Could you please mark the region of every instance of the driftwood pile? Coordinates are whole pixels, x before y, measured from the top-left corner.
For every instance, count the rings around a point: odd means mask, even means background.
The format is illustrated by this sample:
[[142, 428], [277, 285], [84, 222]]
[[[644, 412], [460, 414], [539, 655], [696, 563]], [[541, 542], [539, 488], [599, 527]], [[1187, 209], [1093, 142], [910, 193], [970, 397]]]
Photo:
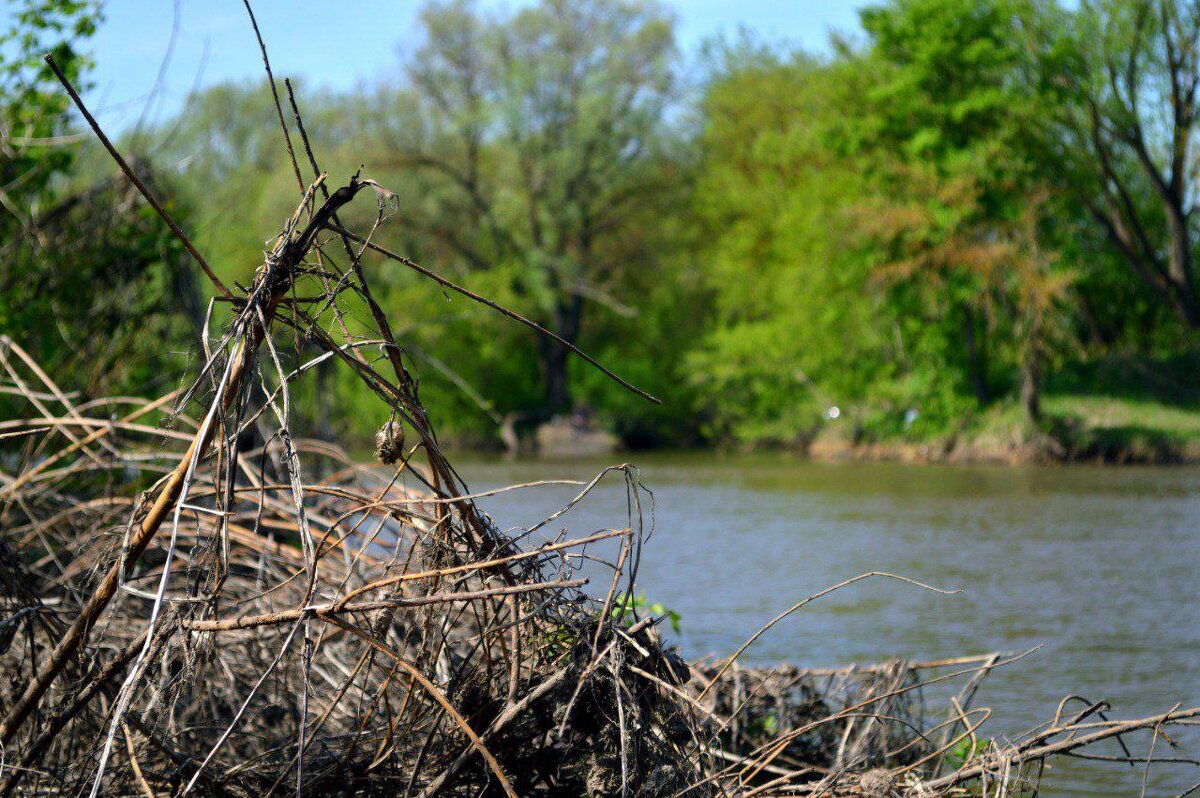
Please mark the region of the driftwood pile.
[[[1120, 724], [1102, 719], [1102, 705], [1060, 710], [1054, 723], [1005, 748], [981, 743], [976, 731], [988, 713], [970, 706], [979, 678], [1015, 658], [1001, 656], [828, 672], [743, 669], [738, 656], [689, 666], [661, 644], [653, 618], [615, 609], [632, 590], [641, 538], [641, 487], [630, 467], [609, 470], [627, 484], [629, 500], [621, 524], [572, 536], [552, 527], [557, 514], [518, 534], [503, 534], [479, 508], [438, 445], [403, 350], [370, 288], [368, 257], [387, 257], [523, 323], [536, 325], [375, 244], [342, 226], [337, 213], [361, 195], [378, 199], [378, 226], [390, 193], [358, 175], [330, 193], [310, 151], [313, 181], [270, 245], [251, 285], [231, 291], [193, 252], [230, 312], [219, 333], [206, 330], [198, 373], [178, 390], [152, 400], [118, 397], [82, 402], [68, 394], [11, 339], [0, 338], [0, 391], [13, 413], [0, 421], [0, 794], [109, 795], [639, 795], [936, 795], [983, 783], [992, 794], [1028, 787], [1045, 757], [1109, 737], [1191, 721], [1200, 708]], [[379, 466], [357, 466], [335, 447], [294, 437], [290, 386], [330, 359], [355, 372], [379, 399]], [[939, 712], [925, 711], [922, 690], [956, 680], [961, 691]]]

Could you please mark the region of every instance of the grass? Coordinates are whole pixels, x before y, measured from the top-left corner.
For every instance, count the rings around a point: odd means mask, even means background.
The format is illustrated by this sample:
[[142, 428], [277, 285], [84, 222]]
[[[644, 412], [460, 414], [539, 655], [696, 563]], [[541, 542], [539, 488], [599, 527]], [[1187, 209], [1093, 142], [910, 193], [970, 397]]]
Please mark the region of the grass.
[[1048, 430], [1065, 446], [1072, 457], [1078, 459], [1096, 459], [1118, 462], [1175, 462], [1200, 460], [1200, 406], [1186, 407], [1148, 399], [1133, 399], [1115, 396], [1077, 395], [1047, 397], [1045, 408]]
[[1061, 419], [1077, 418], [1095, 431], [1146, 430], [1178, 442], [1200, 441], [1200, 406], [1188, 408], [1150, 400], [1137, 400], [1111, 396], [1062, 395], [1045, 398], [1044, 405], [1047, 417]]
[[[864, 440], [885, 454], [892, 449], [898, 457], [915, 450], [920, 458], [945, 456], [1016, 462], [1057, 459], [1133, 463], [1200, 462], [1200, 353], [1187, 353], [1156, 359], [1131, 356], [1117, 356], [1066, 366], [1053, 376], [1042, 395], [1042, 422], [1031, 427], [1016, 399], [1010, 396], [995, 402], [981, 412], [939, 423], [932, 419], [907, 431], [898, 428], [890, 413], [891, 422], [867, 426]], [[857, 444], [846, 436], [849, 426], [844, 429], [824, 428], [818, 435], [827, 448], [855, 449]]]
[[1047, 430], [1066, 447], [1070, 455], [1077, 458], [1124, 462], [1200, 461], [1200, 379], [1200, 353], [1186, 352], [1165, 358], [1151, 359], [1132, 356], [1115, 356], [1063, 369], [1048, 385], [1043, 404]]

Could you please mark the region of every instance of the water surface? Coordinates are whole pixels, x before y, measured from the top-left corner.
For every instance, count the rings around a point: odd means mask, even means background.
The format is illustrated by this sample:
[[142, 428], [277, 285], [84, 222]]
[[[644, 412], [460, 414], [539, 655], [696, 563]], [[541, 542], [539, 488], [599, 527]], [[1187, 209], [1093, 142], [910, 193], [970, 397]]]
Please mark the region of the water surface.
[[[795, 662], [811, 667], [899, 658], [928, 659], [1043, 646], [1036, 654], [989, 677], [975, 704], [994, 708], [989, 735], [1012, 734], [1050, 718], [1063, 695], [1110, 700], [1119, 716], [1147, 715], [1200, 702], [1200, 468], [1022, 468], [802, 462], [788, 455], [705, 455], [627, 455], [653, 494], [653, 532], [641, 555], [636, 590], [682, 615], [681, 647], [688, 656], [731, 652], [779, 611], [809, 594], [865, 571], [888, 571], [963, 593], [947, 597], [888, 580], [855, 584], [806, 607], [764, 636], [744, 656], [751, 663]], [[589, 479], [610, 461], [560, 462], [471, 459], [455, 461], [473, 491], [547, 478]], [[1142, 768], [1067, 762], [1050, 773], [1048, 795], [1139, 795]], [[566, 527], [575, 535], [626, 524], [627, 493], [620, 476], [608, 476], [588, 499], [542, 532], [551, 535]], [[542, 486], [481, 501], [502, 528], [526, 528], [569, 500], [578, 488]], [[1176, 795], [1200, 781], [1197, 768], [1159, 765], [1151, 772], [1147, 795]], [[1183, 733], [1189, 754], [1200, 754], [1200, 734]]]

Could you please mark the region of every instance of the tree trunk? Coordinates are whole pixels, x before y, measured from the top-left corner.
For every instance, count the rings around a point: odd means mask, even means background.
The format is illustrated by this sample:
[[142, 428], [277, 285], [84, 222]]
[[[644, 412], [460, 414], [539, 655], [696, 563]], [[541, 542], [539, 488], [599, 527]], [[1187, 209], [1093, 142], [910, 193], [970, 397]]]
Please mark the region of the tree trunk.
[[541, 362], [544, 384], [543, 412], [548, 418], [567, 411], [572, 407], [567, 378], [568, 363], [567, 359], [568, 351], [553, 341], [545, 340], [541, 343]]
[[1178, 316], [1192, 329], [1200, 327], [1200, 310], [1197, 306], [1192, 270], [1192, 257], [1190, 239], [1186, 218], [1181, 208], [1176, 203], [1164, 203], [1168, 225], [1169, 240], [1168, 261], [1168, 275], [1175, 298], [1174, 305]]
[[987, 386], [985, 356], [976, 336], [976, 313], [969, 303], [964, 301], [961, 306], [963, 315], [964, 340], [970, 381], [975, 398], [980, 405], [986, 405], [990, 400], [990, 396]]
[[[569, 351], [558, 343], [543, 336], [538, 337], [538, 349], [543, 382], [543, 413], [547, 419], [572, 409], [573, 405], [568, 379]], [[582, 318], [583, 304], [581, 296], [572, 295], [561, 299], [556, 305], [550, 329], [572, 345], [577, 344]]]
[[1031, 343], [1030, 348], [1023, 361], [1021, 371], [1020, 401], [1027, 421], [1034, 424], [1040, 421], [1041, 417], [1040, 396], [1042, 371], [1041, 354], [1037, 343]]

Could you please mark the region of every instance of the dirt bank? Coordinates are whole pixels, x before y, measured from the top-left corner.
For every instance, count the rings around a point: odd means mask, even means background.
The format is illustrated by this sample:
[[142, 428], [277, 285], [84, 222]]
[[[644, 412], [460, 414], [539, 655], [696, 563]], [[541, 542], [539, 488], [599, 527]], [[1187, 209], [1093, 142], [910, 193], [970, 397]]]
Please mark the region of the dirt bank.
[[1176, 441], [1148, 436], [1125, 439], [1096, 435], [1064, 440], [1048, 435], [1036, 440], [1021, 441], [988, 436], [966, 439], [950, 439], [939, 442], [880, 441], [857, 442], [835, 437], [814, 439], [800, 450], [807, 456], [817, 461], [858, 460], [915, 463], [990, 464], [1015, 466], [1057, 464], [1158, 465], [1183, 465], [1200, 463], [1200, 445], [1193, 441]]

